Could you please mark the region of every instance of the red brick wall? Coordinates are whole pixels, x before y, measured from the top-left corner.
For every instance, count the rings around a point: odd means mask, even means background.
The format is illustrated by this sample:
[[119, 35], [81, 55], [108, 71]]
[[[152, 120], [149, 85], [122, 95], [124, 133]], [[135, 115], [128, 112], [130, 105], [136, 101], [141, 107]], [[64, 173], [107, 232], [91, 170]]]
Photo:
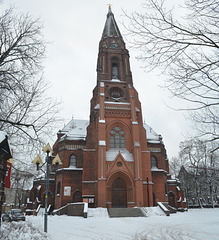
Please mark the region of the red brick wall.
[[[56, 209], [61, 207], [67, 204], [68, 203], [72, 203], [73, 201], [73, 196], [76, 191], [82, 192], [82, 171], [80, 170], [59, 170], [56, 175], [56, 182], [55, 201], [55, 207]], [[65, 196], [64, 193], [64, 187], [71, 187], [71, 192], [70, 196]], [[60, 196], [57, 196], [57, 187], [59, 180], [61, 183], [61, 185]]]

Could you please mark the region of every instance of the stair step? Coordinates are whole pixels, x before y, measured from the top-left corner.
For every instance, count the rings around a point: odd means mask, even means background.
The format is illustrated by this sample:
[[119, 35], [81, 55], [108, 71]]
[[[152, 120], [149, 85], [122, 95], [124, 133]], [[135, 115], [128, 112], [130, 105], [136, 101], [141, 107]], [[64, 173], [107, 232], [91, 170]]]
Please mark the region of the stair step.
[[170, 214], [175, 213], [177, 212], [175, 208], [174, 208], [169, 205], [167, 204], [169, 203], [163, 202], [163, 204], [170, 212]]
[[145, 216], [141, 210], [140, 208], [109, 208], [108, 211], [109, 217], [137, 217], [145, 217]]

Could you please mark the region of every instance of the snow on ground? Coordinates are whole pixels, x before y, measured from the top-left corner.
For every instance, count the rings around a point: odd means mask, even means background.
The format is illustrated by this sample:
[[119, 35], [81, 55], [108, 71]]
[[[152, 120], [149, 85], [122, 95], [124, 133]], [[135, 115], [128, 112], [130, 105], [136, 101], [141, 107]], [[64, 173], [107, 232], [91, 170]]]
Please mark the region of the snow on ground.
[[34, 226], [32, 222], [30, 221], [23, 222], [19, 221], [21, 222], [6, 222], [2, 223], [2, 230], [0, 233], [0, 239], [3, 240], [49, 240], [52, 239], [37, 226]]
[[147, 208], [147, 213], [148, 217], [130, 218], [109, 218], [106, 209], [101, 208], [93, 209], [89, 209], [87, 220], [81, 217], [61, 216], [48, 216], [48, 235], [43, 233], [43, 228], [44, 218], [41, 216], [36, 217], [32, 216], [26, 216], [26, 222], [12, 223], [3, 223], [3, 231], [4, 237], [10, 232], [11, 238], [0, 238], [6, 240], [45, 240], [83, 240], [87, 239], [100, 240], [132, 240], [199, 240], [205, 239], [212, 240], [219, 239], [219, 209], [199, 209], [189, 210], [188, 212], [173, 214], [167, 217], [156, 207], [152, 208]]

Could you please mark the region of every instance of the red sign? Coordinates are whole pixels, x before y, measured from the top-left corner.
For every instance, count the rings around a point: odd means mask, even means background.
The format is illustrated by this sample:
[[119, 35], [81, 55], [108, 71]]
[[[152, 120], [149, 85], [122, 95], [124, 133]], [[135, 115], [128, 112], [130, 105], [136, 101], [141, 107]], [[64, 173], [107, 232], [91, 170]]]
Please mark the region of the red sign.
[[11, 186], [11, 171], [13, 160], [12, 158], [8, 160], [7, 163], [7, 171], [5, 177], [5, 188], [10, 188]]
[[89, 198], [88, 203], [94, 203], [94, 198]]

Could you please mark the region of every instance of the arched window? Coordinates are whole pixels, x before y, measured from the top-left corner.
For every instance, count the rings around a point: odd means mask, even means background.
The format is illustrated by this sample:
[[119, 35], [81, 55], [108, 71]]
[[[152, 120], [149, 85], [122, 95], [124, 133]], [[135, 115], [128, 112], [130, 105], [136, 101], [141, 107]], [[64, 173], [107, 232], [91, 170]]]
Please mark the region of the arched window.
[[122, 128], [121, 128], [117, 126], [113, 128], [110, 132], [110, 148], [125, 148], [125, 134]]
[[151, 159], [151, 168], [157, 168], [157, 161], [156, 157], [152, 156]]
[[118, 67], [117, 63], [112, 63], [112, 79], [118, 79]]
[[61, 182], [59, 181], [57, 185], [57, 195], [60, 195], [61, 187]]
[[70, 162], [69, 167], [76, 168], [76, 156], [75, 155], [71, 155], [70, 158]]
[[113, 57], [111, 60], [111, 71], [112, 79], [119, 79], [119, 61], [117, 57]]

